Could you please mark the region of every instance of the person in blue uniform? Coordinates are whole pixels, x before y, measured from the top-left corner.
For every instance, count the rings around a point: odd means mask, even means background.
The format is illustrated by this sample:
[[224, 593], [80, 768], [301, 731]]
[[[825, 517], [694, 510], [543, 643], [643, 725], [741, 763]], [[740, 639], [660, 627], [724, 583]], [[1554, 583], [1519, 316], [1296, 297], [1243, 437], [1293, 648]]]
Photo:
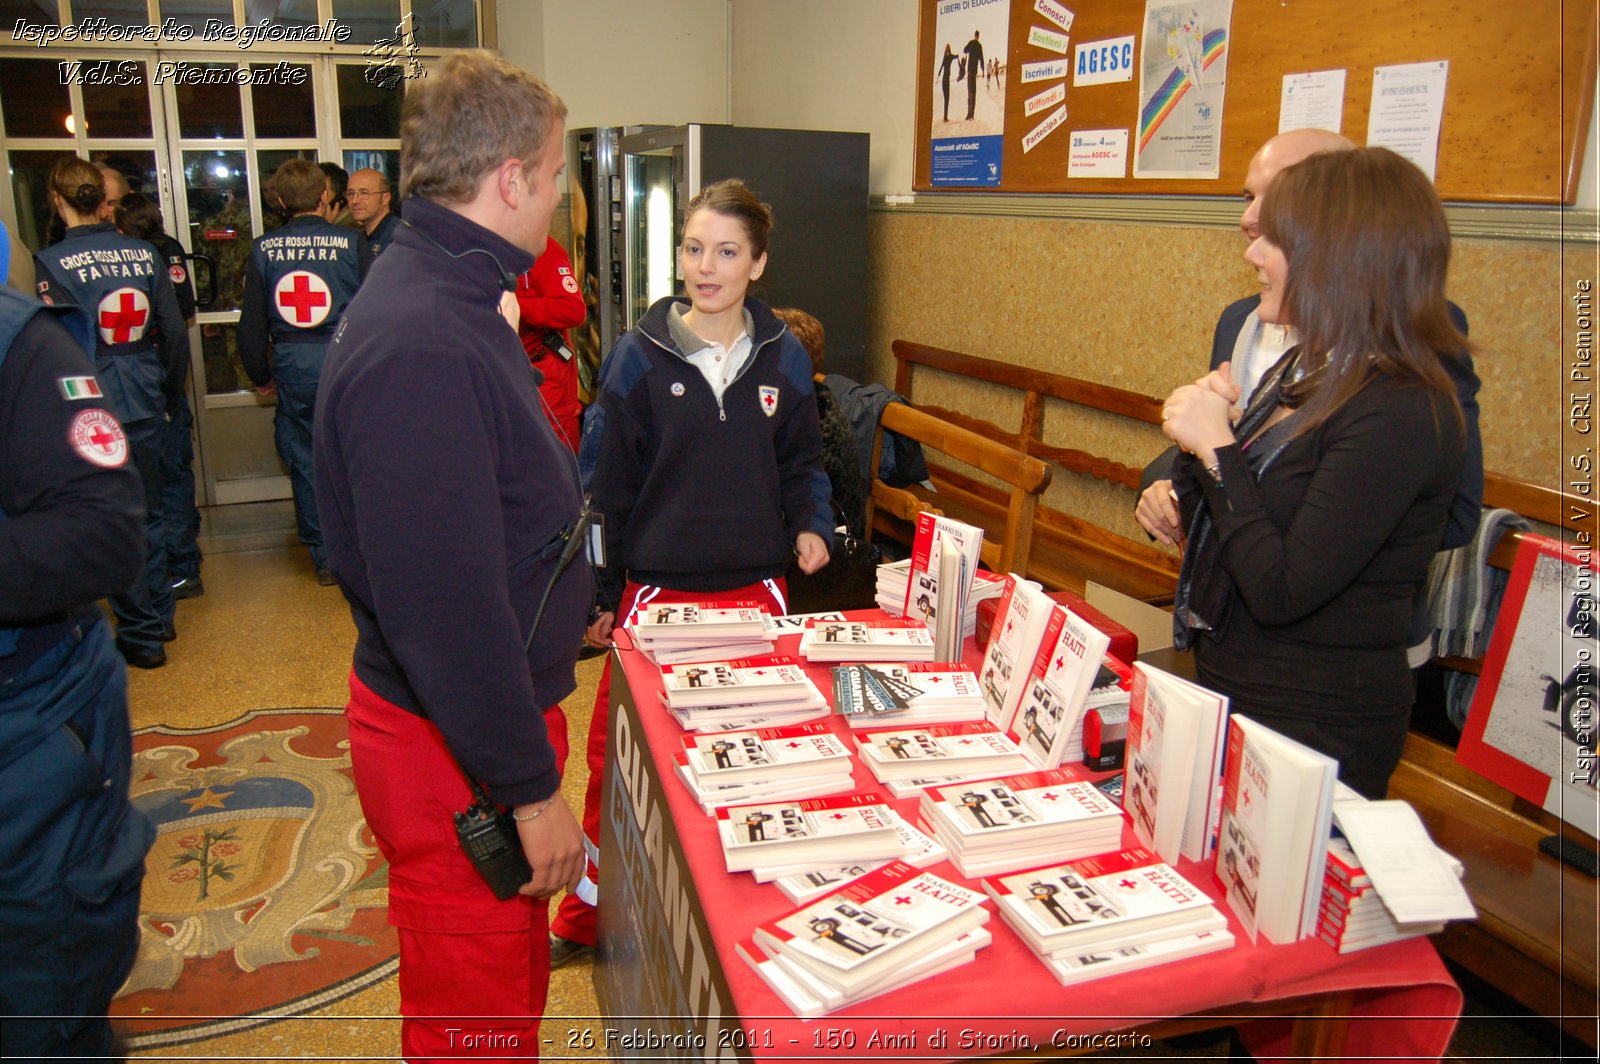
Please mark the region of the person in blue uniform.
[[392, 209], [392, 191], [388, 177], [376, 169], [362, 168], [350, 176], [346, 192], [352, 217], [364, 230], [374, 259], [392, 242], [395, 231], [400, 226], [400, 218]]
[[96, 384], [125, 433], [145, 491], [144, 578], [110, 599], [118, 621], [117, 646], [130, 665], [154, 669], [166, 663], [163, 642], [176, 636], [162, 533], [163, 519], [161, 468], [169, 421], [182, 394], [189, 357], [188, 339], [173, 287], [159, 256], [150, 244], [118, 233], [112, 223], [97, 220], [106, 195], [103, 175], [93, 164], [69, 155], [52, 167], [48, 183], [52, 204], [68, 228], [62, 240], [36, 255], [37, 291], [46, 304], [74, 304], [88, 312], [96, 331]]
[[276, 386], [275, 437], [278, 453], [289, 470], [299, 537], [309, 550], [319, 584], [333, 586], [318, 516], [312, 468], [313, 413], [327, 346], [364, 276], [371, 257], [362, 232], [324, 220], [331, 192], [323, 170], [308, 160], [293, 159], [280, 166], [272, 177], [274, 195], [291, 218], [285, 225], [255, 240], [247, 270], [237, 345], [246, 372], [263, 395]]
[[0, 899], [0, 951], [6, 971], [0, 982], [0, 1022], [7, 1059], [105, 1059], [113, 1049], [107, 1007], [135, 961], [142, 866], [154, 831], [127, 799], [132, 760], [125, 669], [95, 601], [139, 581], [143, 567], [143, 492], [129, 440], [94, 381], [94, 326], [83, 308], [51, 307], [0, 286]]
[[[201, 553], [197, 543], [200, 521], [195, 495], [192, 411], [186, 389], [179, 392], [169, 425], [162, 463], [163, 537], [169, 583], [174, 600], [195, 597], [205, 593], [200, 575]], [[129, 236], [148, 241], [156, 248], [171, 280], [186, 327], [192, 326], [196, 307], [194, 287], [183, 247], [164, 230], [162, 214], [156, 201], [140, 192], [124, 194], [115, 206], [115, 220], [118, 230]]]

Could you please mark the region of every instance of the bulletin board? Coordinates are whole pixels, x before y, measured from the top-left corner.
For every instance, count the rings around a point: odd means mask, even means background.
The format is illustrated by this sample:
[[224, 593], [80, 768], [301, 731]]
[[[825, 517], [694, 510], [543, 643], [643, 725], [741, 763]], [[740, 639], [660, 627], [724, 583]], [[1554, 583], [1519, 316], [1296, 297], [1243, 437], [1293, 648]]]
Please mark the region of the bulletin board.
[[[1553, 204], [1574, 202], [1595, 89], [1597, 4], [1586, 0], [1232, 0], [1230, 18], [1208, 17], [1224, 0], [1145, 4], [1137, 0], [920, 0], [915, 185], [918, 190], [1035, 193], [1229, 194], [1238, 191], [1252, 154], [1278, 130], [1286, 76], [1344, 70], [1341, 133], [1366, 144], [1376, 69], [1447, 61], [1434, 184], [1445, 201]], [[1186, 88], [1183, 70], [1196, 70], [1221, 102], [1214, 143], [1204, 146], [1218, 176], [1135, 177], [1136, 143], [1161, 133], [1151, 118]], [[1127, 131], [1121, 176], [1093, 173], [1085, 131], [1113, 131], [1101, 171], [1116, 165], [1115, 131]], [[1172, 56], [1166, 98], [1154, 78], [1140, 91], [1146, 28], [1164, 19], [1151, 63]], [[979, 69], [975, 87], [960, 77], [969, 60]], [[1197, 27], [1186, 50], [1183, 28], [1192, 11]], [[1054, 61], [1066, 64], [1066, 77], [1051, 77]], [[983, 62], [968, 47], [978, 33]], [[1203, 98], [1199, 90], [1187, 98], [1191, 112]], [[975, 100], [973, 121], [966, 120], [970, 90]]]

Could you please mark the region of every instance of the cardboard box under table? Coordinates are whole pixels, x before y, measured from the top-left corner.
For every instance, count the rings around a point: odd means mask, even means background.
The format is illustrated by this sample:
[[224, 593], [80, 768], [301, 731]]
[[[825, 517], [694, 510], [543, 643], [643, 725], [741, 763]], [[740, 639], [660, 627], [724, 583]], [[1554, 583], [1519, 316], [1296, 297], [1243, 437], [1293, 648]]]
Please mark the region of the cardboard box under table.
[[[905, 1056], [927, 1061], [996, 1056], [1034, 1059], [1097, 1048], [1139, 1049], [1144, 1039], [1236, 1023], [1258, 1060], [1283, 1055], [1323, 1060], [1369, 1056], [1437, 1059], [1445, 1050], [1460, 1012], [1462, 996], [1426, 938], [1341, 956], [1319, 941], [1253, 946], [1229, 913], [1238, 944], [1230, 950], [1063, 988], [996, 914], [987, 925], [994, 942], [967, 965], [815, 1020], [798, 1020], [735, 952], [756, 925], [793, 909], [777, 887], [726, 872], [715, 828], [674, 774], [672, 760], [683, 734], [659, 701], [659, 670], [621, 634], [612, 665], [626, 675], [613, 677], [608, 762], [601, 830], [600, 957], [595, 966], [596, 989], [606, 1020], [563, 1035], [556, 1019], [546, 1020], [546, 1038], [588, 1043], [617, 1059], [842, 1060]], [[1183, 863], [1178, 871], [1220, 902], [1222, 891], [1206, 865]], [[855, 764], [858, 789], [881, 790], [864, 767]], [[812, 674], [822, 691], [832, 691], [826, 667], [815, 666]], [[963, 883], [947, 861], [929, 871]], [[915, 823], [915, 798], [893, 804]], [[778, 653], [794, 653], [797, 635], [779, 641]], [[849, 728], [832, 721], [848, 743]]]

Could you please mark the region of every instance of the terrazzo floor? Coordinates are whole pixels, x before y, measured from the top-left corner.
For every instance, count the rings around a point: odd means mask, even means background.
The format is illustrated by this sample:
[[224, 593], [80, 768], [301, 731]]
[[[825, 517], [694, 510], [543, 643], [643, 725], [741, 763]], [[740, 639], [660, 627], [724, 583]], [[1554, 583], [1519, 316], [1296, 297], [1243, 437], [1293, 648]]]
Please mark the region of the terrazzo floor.
[[[245, 527], [203, 538], [205, 596], [179, 602], [176, 623], [180, 637], [168, 646], [168, 665], [155, 671], [129, 670], [132, 725], [215, 726], [257, 709], [344, 706], [354, 630], [345, 601], [336, 588], [318, 586], [303, 548], [284, 544], [280, 508], [267, 504], [264, 512], [244, 509], [230, 520]], [[396, 1059], [399, 1053], [398, 989], [394, 978], [303, 1017], [285, 1019], [227, 1037], [133, 1055], [187, 1060]], [[564, 1029], [568, 1019], [587, 1028], [598, 1012], [588, 963], [553, 973], [546, 1016], [547, 1033]], [[563, 791], [574, 810], [581, 810], [587, 775], [580, 755], [602, 662], [579, 663], [579, 689], [563, 704], [580, 753], [570, 760]], [[563, 1056], [561, 1045], [543, 1047], [546, 1058]], [[209, 527], [229, 521], [207, 515]]]

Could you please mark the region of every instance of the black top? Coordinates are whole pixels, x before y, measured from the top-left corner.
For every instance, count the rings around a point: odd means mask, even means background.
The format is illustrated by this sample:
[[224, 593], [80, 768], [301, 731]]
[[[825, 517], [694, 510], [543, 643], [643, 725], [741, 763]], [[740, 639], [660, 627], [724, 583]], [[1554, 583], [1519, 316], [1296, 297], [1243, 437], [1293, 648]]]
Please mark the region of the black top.
[[622, 596], [624, 571], [635, 582], [683, 591], [724, 591], [784, 575], [800, 534], [813, 531], [832, 549], [834, 527], [809, 355], [762, 301], [746, 298], [752, 352], [720, 400], [675, 338], [668, 320], [674, 306], [689, 306], [682, 296], [659, 299], [634, 328], [623, 335], [602, 366], [596, 397], [585, 427], [581, 454], [595, 508], [606, 516], [607, 568], [601, 572], [601, 603], [614, 608]]
[[[1477, 532], [1480, 515], [1484, 475], [1477, 395], [1481, 385], [1469, 352], [1462, 352], [1453, 357], [1441, 357], [1441, 363], [1454, 384], [1466, 427], [1466, 444], [1460, 478], [1440, 549], [1453, 549], [1469, 544]], [[1237, 338], [1250, 314], [1258, 308], [1262, 297], [1258, 293], [1229, 305], [1222, 313], [1214, 330], [1210, 367], [1213, 371], [1232, 358]], [[1139, 489], [1141, 493], [1156, 480], [1169, 479], [1176, 449], [1171, 447], [1145, 468]], [[1465, 337], [1470, 328], [1465, 313], [1451, 301], [1446, 306], [1452, 322]]]
[[[1450, 403], [1430, 391], [1379, 377], [1318, 427], [1293, 439], [1255, 482], [1239, 444], [1217, 450], [1221, 483], [1207, 475], [1193, 456], [1181, 455], [1173, 471], [1187, 513], [1201, 491], [1214, 518], [1221, 568], [1232, 582], [1231, 602], [1220, 640], [1202, 638], [1198, 644], [1203, 679], [1225, 683], [1224, 693], [1313, 718], [1337, 720], [1359, 705], [1411, 705], [1411, 685], [1405, 659], [1415, 590], [1439, 545], [1460, 477], [1463, 454], [1462, 430]], [[1363, 663], [1374, 665], [1373, 680], [1356, 683], [1351, 672]]]

